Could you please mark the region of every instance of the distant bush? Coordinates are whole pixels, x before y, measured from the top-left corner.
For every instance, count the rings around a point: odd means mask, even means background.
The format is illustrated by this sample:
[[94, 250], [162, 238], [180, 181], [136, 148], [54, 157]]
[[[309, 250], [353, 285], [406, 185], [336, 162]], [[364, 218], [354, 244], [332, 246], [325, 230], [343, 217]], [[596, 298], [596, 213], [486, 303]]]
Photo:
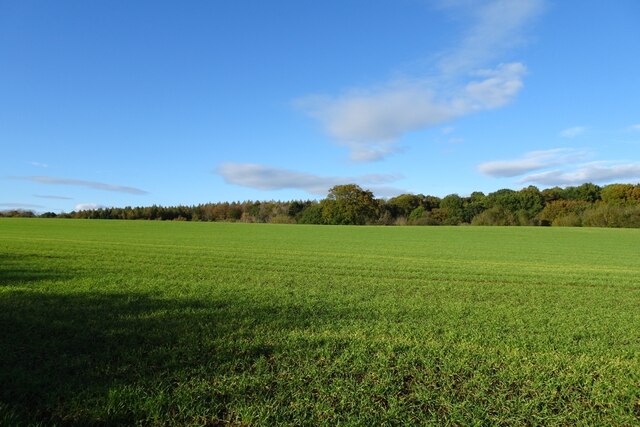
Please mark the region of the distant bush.
[[295, 223], [295, 220], [289, 216], [285, 214], [282, 214], [271, 217], [269, 222], [273, 224], [290, 224]]
[[630, 206], [614, 206], [603, 204], [599, 204], [592, 208], [585, 210], [583, 217], [583, 223], [585, 226], [598, 227], [608, 227], [631, 228], [640, 227], [640, 206], [636, 205]]
[[552, 222], [552, 226], [571, 227], [577, 227], [582, 226], [582, 221], [581, 217], [577, 214], [573, 212], [570, 212], [563, 215], [556, 217]]
[[583, 212], [588, 208], [593, 205], [587, 201], [577, 200], [557, 200], [547, 203], [542, 211], [536, 217], [541, 224], [546, 225], [553, 224], [557, 217], [567, 216], [572, 217], [574, 216], [570, 214], [574, 214], [581, 218]]
[[530, 213], [527, 211], [523, 209], [517, 211], [514, 215], [515, 225], [522, 226], [528, 226], [537, 225], [536, 221], [532, 218]]
[[390, 211], [385, 211], [379, 218], [376, 222], [376, 225], [386, 225], [386, 226], [390, 225], [394, 225], [395, 221], [395, 220], [393, 216]]
[[27, 218], [34, 217], [36, 216], [34, 212], [32, 211], [17, 209], [12, 210], [0, 211], [0, 217], [20, 217]]
[[421, 206], [412, 211], [407, 222], [410, 225], [430, 226], [439, 225], [443, 225], [443, 220], [447, 217], [443, 214], [446, 213], [440, 208], [435, 208], [430, 211], [426, 210]]
[[296, 222], [299, 224], [325, 224], [322, 216], [322, 207], [318, 204], [313, 204], [308, 206], [296, 216]]
[[394, 225], [400, 226], [404, 226], [408, 224], [407, 218], [403, 216], [399, 216], [401, 217], [397, 217], [394, 223]]
[[416, 219], [411, 223], [412, 225], [431, 226], [441, 225], [442, 224], [431, 212], [427, 212], [421, 217]]
[[420, 206], [418, 206], [418, 207], [412, 210], [408, 218], [408, 223], [412, 225], [417, 225], [416, 222], [421, 218], [422, 218], [426, 211], [424, 207]]
[[513, 213], [500, 206], [496, 206], [482, 212], [474, 217], [472, 220], [472, 225], [495, 226], [500, 226], [517, 225], [518, 223], [516, 218]]

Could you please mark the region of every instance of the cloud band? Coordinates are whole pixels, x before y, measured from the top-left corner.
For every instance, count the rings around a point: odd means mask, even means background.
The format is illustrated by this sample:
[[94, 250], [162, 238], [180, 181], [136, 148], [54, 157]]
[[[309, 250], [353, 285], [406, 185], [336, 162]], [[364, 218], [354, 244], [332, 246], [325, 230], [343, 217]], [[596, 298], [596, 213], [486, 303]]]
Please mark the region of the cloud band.
[[134, 187], [125, 186], [89, 181], [65, 178], [61, 178], [46, 176], [25, 176], [23, 177], [10, 177], [13, 179], [25, 180], [42, 184], [55, 185], [59, 185], [78, 186], [97, 190], [118, 192], [141, 195], [148, 194], [148, 192]]

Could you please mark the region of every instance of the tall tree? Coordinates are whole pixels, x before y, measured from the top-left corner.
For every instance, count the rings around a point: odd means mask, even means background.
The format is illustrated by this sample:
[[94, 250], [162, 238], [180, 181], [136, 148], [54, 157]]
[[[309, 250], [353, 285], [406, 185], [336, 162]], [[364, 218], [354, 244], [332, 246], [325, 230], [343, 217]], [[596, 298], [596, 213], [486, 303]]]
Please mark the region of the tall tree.
[[424, 196], [420, 195], [407, 194], [403, 194], [392, 198], [387, 201], [385, 205], [387, 207], [394, 217], [400, 217], [398, 216], [408, 217], [414, 209], [421, 205]]
[[323, 219], [328, 224], [344, 225], [348, 224], [361, 225], [374, 221], [377, 217], [378, 213], [378, 203], [371, 191], [364, 190], [355, 184], [347, 184], [345, 185], [336, 185], [330, 189], [327, 198], [321, 202]]

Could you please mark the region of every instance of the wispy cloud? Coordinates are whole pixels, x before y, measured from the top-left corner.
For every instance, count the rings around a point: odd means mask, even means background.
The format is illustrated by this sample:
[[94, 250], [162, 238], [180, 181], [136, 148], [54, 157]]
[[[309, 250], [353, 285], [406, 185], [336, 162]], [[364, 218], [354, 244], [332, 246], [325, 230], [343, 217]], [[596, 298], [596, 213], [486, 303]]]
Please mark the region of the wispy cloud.
[[34, 194], [34, 197], [39, 198], [47, 199], [62, 200], [73, 200], [73, 198], [64, 196], [48, 195], [38, 195]]
[[29, 164], [36, 167], [44, 168], [48, 168], [48, 164], [43, 163], [34, 161], [30, 161]]
[[562, 148], [548, 150], [527, 152], [520, 158], [509, 160], [502, 160], [487, 162], [479, 165], [478, 170], [484, 174], [499, 178], [520, 176], [517, 183], [532, 183], [547, 186], [557, 186], [578, 185], [587, 182], [602, 184], [617, 182], [640, 181], [640, 162], [632, 161], [597, 161], [585, 162], [588, 158], [592, 158], [596, 154], [590, 151]]
[[395, 81], [379, 88], [354, 90], [337, 97], [316, 96], [299, 99], [296, 104], [322, 122], [327, 132], [351, 150], [351, 159], [355, 161], [372, 161], [381, 159], [398, 151], [396, 141], [406, 132], [437, 125], [452, 119], [476, 112], [502, 107], [512, 99], [522, 87], [522, 77], [527, 71], [522, 63], [500, 64], [496, 69], [479, 70], [474, 74], [476, 78], [447, 95], [443, 93], [437, 93], [428, 81]]
[[628, 127], [628, 130], [634, 132], [640, 132], [640, 124], [635, 124]]
[[9, 177], [12, 179], [24, 180], [42, 184], [55, 185], [59, 185], [78, 186], [98, 190], [119, 192], [142, 195], [144, 194], [148, 194], [148, 192], [134, 187], [125, 186], [89, 181], [65, 178], [61, 178], [48, 176], [25, 176], [21, 177]]
[[224, 163], [217, 168], [215, 172], [223, 177], [227, 183], [265, 191], [271, 190], [292, 189], [301, 190], [314, 195], [325, 195], [332, 186], [354, 182], [366, 187], [380, 197], [391, 197], [407, 191], [385, 185], [401, 179], [399, 175], [385, 174], [373, 174], [356, 177], [350, 177], [322, 176], [259, 164], [247, 163]]
[[474, 2], [463, 0], [447, 0], [439, 2], [443, 9], [457, 17], [466, 14], [470, 24], [456, 47], [440, 55], [439, 66], [443, 74], [448, 75], [463, 73], [495, 59], [505, 52], [523, 42], [523, 30], [532, 22], [534, 18], [542, 13], [545, 7], [545, 2], [541, 0], [526, 0], [522, 1], [504, 0], [493, 0]]
[[515, 159], [491, 161], [478, 165], [478, 169], [481, 173], [495, 177], [512, 177], [524, 174], [533, 171], [547, 168], [561, 164], [582, 160], [588, 155], [585, 151], [563, 148], [556, 149], [527, 152], [522, 157]]
[[591, 182], [604, 184], [619, 181], [640, 181], [640, 162], [619, 162], [601, 161], [581, 165], [571, 170], [553, 170], [530, 175], [526, 176], [519, 181], [522, 183], [535, 183], [543, 185], [554, 186], [577, 185], [587, 182]]
[[[397, 140], [406, 132], [432, 127], [469, 114], [503, 107], [513, 100], [522, 87], [526, 68], [522, 63], [517, 62], [502, 64], [488, 68], [482, 68], [520, 39], [522, 29], [542, 10], [543, 2], [539, 0], [525, 0], [516, 2], [508, 0], [482, 1], [470, 15], [471, 25], [457, 47], [440, 55], [435, 64], [435, 76], [390, 81], [373, 87], [352, 89], [338, 96], [317, 95], [302, 97], [294, 104], [322, 123], [326, 132], [351, 150], [350, 158], [355, 161], [370, 161], [379, 160], [398, 151]], [[458, 1], [443, 2], [448, 10], [460, 14], [467, 14], [469, 7]]]
[[559, 135], [565, 138], [574, 138], [585, 133], [588, 129], [588, 127], [582, 126], [574, 126], [576, 127], [572, 127], [562, 130]]
[[0, 207], [8, 208], [13, 209], [37, 209], [44, 208], [44, 206], [36, 204], [20, 203], [0, 203]]

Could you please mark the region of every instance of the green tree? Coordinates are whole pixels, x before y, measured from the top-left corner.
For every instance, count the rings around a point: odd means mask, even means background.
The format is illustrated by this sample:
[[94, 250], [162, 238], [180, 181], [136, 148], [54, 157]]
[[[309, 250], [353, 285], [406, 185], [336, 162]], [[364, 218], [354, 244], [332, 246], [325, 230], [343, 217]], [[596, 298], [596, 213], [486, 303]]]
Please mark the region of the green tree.
[[424, 197], [423, 198], [421, 203], [425, 210], [430, 211], [432, 210], [440, 207], [441, 200], [439, 197], [435, 196], [428, 195]]
[[336, 185], [330, 189], [327, 198], [321, 202], [322, 210], [322, 217], [327, 224], [346, 225], [348, 224], [359, 225], [374, 221], [378, 215], [378, 202], [374, 197], [372, 191], [364, 190], [355, 184], [348, 184], [344, 185]]
[[536, 186], [530, 186], [525, 188], [524, 188], [518, 192], [519, 204], [519, 210], [524, 212], [525, 216], [530, 219], [533, 218], [543, 210], [545, 203], [544, 197]]
[[544, 189], [540, 192], [543, 197], [545, 202], [546, 203], [552, 202], [558, 200], [563, 200], [565, 199], [564, 194], [564, 190], [557, 186], [550, 188]]
[[414, 209], [421, 205], [424, 196], [420, 195], [407, 194], [403, 194], [396, 197], [389, 199], [384, 205], [387, 210], [395, 217], [403, 216], [404, 217], [408, 217]]
[[507, 210], [513, 213], [517, 212], [520, 208], [520, 198], [517, 192], [513, 190], [509, 189], [500, 189], [495, 192], [491, 193], [487, 196], [485, 201], [487, 208], [499, 207]]
[[591, 183], [586, 183], [576, 187], [576, 192], [577, 200], [593, 203], [601, 199], [601, 192], [602, 188], [599, 186]]
[[[463, 221], [463, 213], [464, 201], [458, 194], [451, 194], [444, 197], [440, 202], [440, 206], [436, 215], [442, 215], [441, 223], [445, 225], [457, 225]], [[434, 212], [437, 209], [433, 209]]]
[[322, 207], [319, 203], [315, 202], [310, 202], [303, 210], [296, 215], [296, 222], [299, 224], [324, 224], [324, 220], [322, 214]]
[[408, 218], [409, 223], [413, 225], [418, 223], [419, 220], [423, 217], [426, 212], [425, 208], [423, 206], [419, 206], [413, 210], [410, 214]]
[[300, 213], [307, 207], [312, 203], [308, 201], [307, 202], [297, 201], [297, 200], [291, 202], [288, 207], [287, 212], [289, 216], [294, 218]]

